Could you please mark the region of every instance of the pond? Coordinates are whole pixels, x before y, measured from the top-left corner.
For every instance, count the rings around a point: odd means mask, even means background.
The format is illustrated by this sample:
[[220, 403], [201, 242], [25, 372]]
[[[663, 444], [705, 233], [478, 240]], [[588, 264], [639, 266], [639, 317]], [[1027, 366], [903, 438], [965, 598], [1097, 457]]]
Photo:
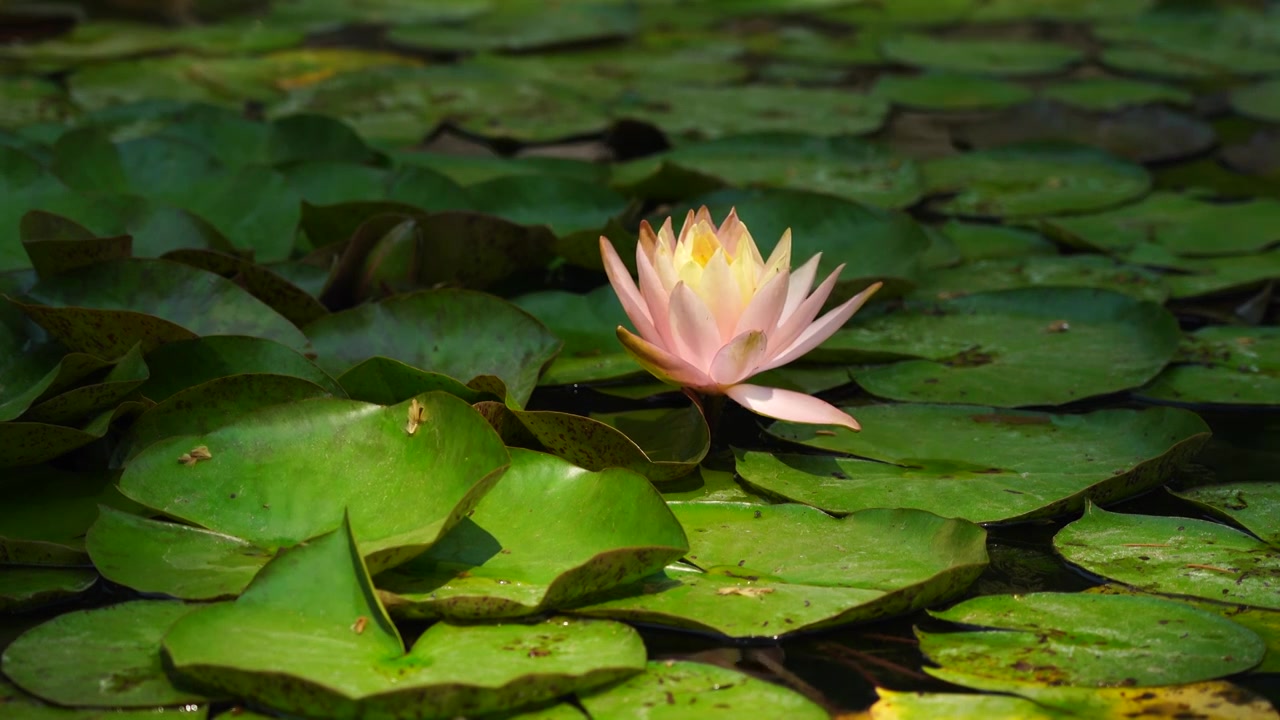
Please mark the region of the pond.
[[154, 717], [479, 718], [909, 718], [1280, 717], [1280, 338], [1273, 289], [1280, 272], [1280, 10], [1268, 3], [1158, 0], [447, 0], [108, 1], [0, 6], [0, 717], [24, 720]]

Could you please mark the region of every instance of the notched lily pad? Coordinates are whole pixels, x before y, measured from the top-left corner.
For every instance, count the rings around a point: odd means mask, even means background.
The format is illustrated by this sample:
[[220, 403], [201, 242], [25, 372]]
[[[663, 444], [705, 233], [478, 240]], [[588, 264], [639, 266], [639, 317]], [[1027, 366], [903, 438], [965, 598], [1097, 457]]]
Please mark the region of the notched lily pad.
[[1225, 518], [1249, 531], [1273, 547], [1280, 548], [1280, 483], [1270, 482], [1244, 482], [1199, 486], [1173, 494], [1202, 508], [1217, 516]]

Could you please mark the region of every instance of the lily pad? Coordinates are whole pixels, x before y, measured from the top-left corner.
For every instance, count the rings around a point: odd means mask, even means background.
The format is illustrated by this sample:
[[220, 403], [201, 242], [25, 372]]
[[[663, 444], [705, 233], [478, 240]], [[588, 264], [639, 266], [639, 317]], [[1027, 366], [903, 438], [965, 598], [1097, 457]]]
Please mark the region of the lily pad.
[[615, 327], [630, 324], [615, 293], [610, 286], [603, 286], [585, 295], [553, 290], [540, 291], [514, 298], [513, 303], [539, 320], [564, 342], [563, 349], [539, 379], [539, 385], [571, 384], [620, 378], [644, 372], [639, 365], [623, 350], [618, 342]]
[[98, 573], [91, 569], [78, 568], [22, 567], [5, 566], [0, 569], [0, 612], [7, 613], [21, 612], [74, 597], [88, 590], [97, 581]]
[[1164, 303], [1169, 293], [1161, 275], [1137, 266], [1124, 264], [1103, 256], [1078, 254], [1066, 256], [1046, 255], [977, 261], [953, 267], [930, 271], [921, 275], [915, 292], [917, 296], [944, 299], [968, 293], [1002, 290], [1027, 287], [1086, 287], [1106, 289], [1156, 303]]
[[1094, 77], [1051, 84], [1040, 91], [1042, 97], [1086, 111], [1106, 112], [1155, 103], [1166, 103], [1179, 106], [1190, 106], [1194, 99], [1193, 93], [1173, 85], [1118, 77]]
[[[489, 400], [501, 401], [506, 392], [500, 388], [491, 388], [474, 381], [469, 386], [443, 374], [424, 371], [396, 360], [383, 357], [373, 357], [344, 372], [339, 378], [339, 382], [348, 395], [353, 399], [385, 405], [394, 405], [426, 392], [441, 391], [454, 395], [471, 404]], [[491, 375], [478, 379], [492, 379]]]
[[1231, 96], [1231, 103], [1234, 109], [1242, 115], [1267, 122], [1280, 122], [1280, 80], [1269, 80], [1261, 83], [1234, 91]]
[[1063, 528], [1054, 539], [1055, 549], [1067, 560], [1090, 572], [1152, 593], [1186, 596], [1280, 610], [1275, 590], [1275, 579], [1280, 576], [1280, 551], [1247, 534], [1218, 523], [1187, 518], [1134, 515], [1107, 512], [1091, 506], [1081, 519]]
[[306, 336], [280, 315], [227, 279], [181, 264], [163, 260], [133, 259], [100, 263], [38, 282], [27, 294], [28, 301], [19, 306], [71, 350], [117, 358], [139, 341], [147, 352], [162, 344], [199, 335], [247, 335], [274, 340], [297, 349], [306, 345]]
[[544, 366], [557, 354], [562, 343], [538, 321], [515, 306], [490, 295], [461, 290], [434, 290], [411, 293], [328, 316], [307, 327], [307, 332], [317, 352], [320, 367], [337, 376], [370, 357], [379, 356], [400, 360], [419, 369], [445, 374], [464, 383], [479, 375], [495, 375], [507, 385], [510, 401], [522, 406], [528, 399]]
[[1060, 71], [1082, 59], [1082, 53], [1072, 47], [1051, 42], [1037, 42], [1010, 40], [946, 39], [919, 34], [905, 34], [882, 41], [881, 54], [885, 59], [908, 65], [952, 72], [1005, 76], [1041, 75]]
[[[864, 428], [861, 433], [816, 434], [812, 426], [775, 422], [768, 431], [777, 438], [865, 459], [738, 451], [737, 471], [750, 488], [841, 515], [873, 507], [909, 507], [977, 522], [1025, 521], [1081, 509], [1087, 500], [1110, 502], [1157, 487], [1207, 442], [1210, 430], [1195, 414], [1170, 408], [1140, 410], [1101, 410], [1079, 416], [1002, 410], [986, 407], [922, 405], [866, 405], [854, 410]], [[927, 426], [928, 434], [912, 431]]]
[[651, 123], [660, 129], [675, 143], [755, 133], [786, 132], [803, 132], [812, 136], [851, 136], [867, 134], [879, 130], [889, 114], [889, 104], [882, 98], [839, 89], [784, 87], [754, 85], [750, 86], [712, 88], [665, 86], [624, 99], [613, 111], [617, 117]]
[[885, 98], [895, 105], [926, 111], [966, 111], [1004, 108], [1031, 100], [1033, 96], [1031, 91], [1014, 83], [993, 78], [943, 72], [909, 76], [885, 75], [879, 78], [871, 91], [872, 95]]
[[1250, 328], [1211, 326], [1200, 329], [1190, 336], [1193, 345], [1184, 352], [1183, 362], [1172, 364], [1139, 392], [1143, 397], [1185, 403], [1203, 403], [1237, 405], [1280, 405], [1280, 329], [1269, 327]]
[[653, 482], [663, 482], [677, 478], [691, 471], [706, 455], [710, 447], [710, 431], [699, 409], [692, 405], [676, 409], [656, 409], [597, 415], [593, 418], [555, 411], [526, 411], [514, 409], [500, 403], [484, 402], [475, 406], [498, 431], [508, 445], [550, 452], [588, 470], [599, 471], [613, 467], [625, 468], [644, 476]]
[[144, 403], [136, 401], [127, 401], [113, 409], [108, 410], [76, 427], [29, 422], [14, 422], [0, 423], [0, 468], [5, 468], [32, 465], [48, 461], [82, 447], [102, 438], [117, 419], [134, 416], [146, 407]]
[[603, 3], [571, 2], [562, 7], [554, 22], [547, 22], [544, 5], [538, 0], [506, 0], [503, 4], [490, 6], [488, 10], [458, 23], [395, 24], [387, 39], [408, 47], [437, 51], [474, 52], [530, 50], [548, 46], [603, 40], [627, 36], [636, 30], [637, 9], [624, 3]]
[[645, 651], [638, 633], [621, 623], [553, 618], [539, 623], [465, 626], [439, 623], [429, 627], [406, 655], [401, 637], [380, 604], [346, 523], [338, 530], [287, 551], [271, 562], [236, 601], [202, 608], [171, 628], [163, 643], [178, 672], [273, 709], [291, 714], [394, 718], [449, 717], [512, 709], [618, 680], [644, 669]]
[[121, 496], [114, 486], [114, 477], [106, 472], [88, 472], [78, 473], [45, 466], [38, 466], [19, 470], [9, 470], [0, 488], [4, 491], [5, 502], [0, 507], [0, 563], [39, 565], [83, 565], [89, 560], [85, 552], [84, 534], [93, 522], [100, 502], [122, 509], [134, 509], [135, 505]]
[[970, 262], [1006, 258], [1049, 255], [1057, 255], [1057, 246], [1036, 232], [1025, 229], [992, 224], [951, 220], [940, 226], [939, 230], [948, 238], [964, 260]]
[[[96, 356], [83, 353], [66, 353], [64, 348], [56, 343], [44, 343], [26, 347], [26, 338], [10, 333], [5, 342], [8, 359], [0, 369], [0, 421], [12, 420], [21, 416], [32, 404], [72, 388], [80, 381], [111, 366], [110, 362]], [[5, 328], [0, 328], [0, 333], [5, 333]]]
[[677, 564], [637, 584], [605, 595], [604, 602], [576, 609], [575, 613], [716, 633], [737, 638], [772, 637], [904, 613], [959, 595], [978, 575], [987, 562], [984, 531], [975, 525], [914, 510], [867, 510], [838, 519], [803, 505], [684, 502], [670, 505], [691, 540], [687, 561], [696, 565]]
[[1178, 263], [1178, 268], [1188, 274], [1169, 274], [1166, 280], [1172, 297], [1176, 299], [1188, 299], [1247, 290], [1259, 287], [1269, 281], [1280, 278], [1280, 247], [1267, 252], [1255, 254], [1187, 260]]
[[1217, 516], [1224, 517], [1247, 530], [1274, 547], [1280, 548], [1280, 483], [1262, 482], [1258, 483], [1234, 483], [1200, 486], [1173, 494], [1202, 508]]
[[920, 172], [915, 163], [880, 146], [853, 138], [821, 138], [798, 134], [768, 133], [733, 137], [682, 146], [655, 156], [638, 159], [615, 167], [612, 184], [623, 191], [643, 197], [670, 200], [699, 195], [727, 185], [802, 190], [830, 194], [883, 208], [902, 208], [917, 202], [923, 191]]
[[1221, 617], [1174, 601], [1145, 597], [1047, 592], [1021, 595], [993, 595], [968, 600], [944, 611], [929, 611], [935, 618], [982, 629], [950, 632], [917, 631], [922, 653], [942, 668], [925, 670], [962, 685], [966, 677], [1068, 687], [1114, 687], [1171, 685], [1213, 679], [1245, 670], [1260, 662], [1266, 647], [1255, 633]]
[[526, 175], [509, 175], [470, 185], [467, 190], [476, 210], [526, 225], [547, 225], [557, 237], [585, 231], [598, 231], [627, 208], [627, 199], [599, 183], [558, 177], [545, 177]]
[[516, 617], [569, 606], [590, 595], [647, 576], [682, 556], [689, 549], [683, 530], [649, 480], [618, 468], [589, 473], [555, 456], [513, 448], [511, 467], [464, 521], [424, 554], [376, 578], [383, 603], [397, 616], [419, 618], [443, 617], [465, 619]]
[[1175, 319], [1161, 306], [1109, 291], [1083, 288], [1027, 288], [970, 295], [924, 305], [909, 305], [906, 310], [863, 321], [855, 319], [850, 327], [837, 332], [810, 357], [815, 360], [846, 360], [875, 357], [921, 357], [855, 373], [855, 379], [865, 390], [880, 397], [918, 402], [981, 403], [1004, 407], [1055, 405], [1141, 386], [1159, 373], [1175, 354], [1181, 337]]
[[1112, 210], [1088, 215], [1056, 218], [1039, 221], [1040, 228], [1052, 237], [1075, 246], [1115, 254], [1122, 254], [1144, 244], [1153, 244], [1179, 256], [1200, 257], [1238, 255], [1260, 252], [1280, 241], [1280, 233], [1274, 229], [1280, 221], [1280, 200], [1262, 197], [1240, 202], [1212, 202], [1190, 194], [1157, 191], [1136, 203]]
[[151, 400], [160, 402], [183, 390], [218, 378], [243, 374], [266, 373], [291, 376], [312, 382], [338, 397], [344, 394], [337, 382], [296, 350], [267, 339], [243, 336], [212, 336], [189, 341], [171, 343], [158, 348], [145, 356], [151, 375], [142, 388], [142, 393]]
[[148, 378], [148, 368], [142, 357], [139, 345], [135, 345], [97, 382], [87, 383], [35, 403], [22, 416], [23, 422], [34, 422], [60, 424], [69, 424], [114, 408], [131, 395]]
[[[165, 438], [152, 444], [130, 462], [119, 483], [123, 494], [173, 517], [271, 550], [303, 541], [337, 526], [347, 508], [364, 553], [380, 566], [393, 565], [425, 550], [470, 511], [506, 468], [510, 458], [492, 428], [464, 402], [446, 393], [428, 393], [420, 398], [420, 422], [408, 432], [409, 403], [386, 407], [346, 400], [321, 398], [270, 407], [208, 433]], [[212, 457], [188, 463], [178, 459], [202, 445]]]
[[1099, 210], [1141, 197], [1150, 187], [1151, 179], [1142, 167], [1113, 157], [1100, 150], [1072, 145], [1033, 144], [1008, 146], [933, 159], [924, 164], [924, 183], [929, 193], [957, 193], [954, 197], [936, 202], [935, 209], [947, 215], [1017, 218]]
[[801, 720], [824, 720], [830, 716], [823, 708], [796, 692], [727, 668], [690, 661], [650, 661], [645, 672], [606, 689], [578, 696], [579, 701], [592, 718], [603, 720], [634, 716], [641, 707], [646, 718], [673, 720], [692, 718], [740, 718], [747, 713]]
[[76, 611], [55, 618], [25, 633], [6, 648], [3, 657], [3, 673], [23, 689], [44, 699], [61, 705], [78, 706], [151, 707], [194, 703], [206, 700], [207, 696], [182, 689], [171, 682], [162, 665], [160, 647], [161, 638], [175, 622], [193, 610], [193, 606], [178, 602], [139, 600], [97, 609]]
[[151, 519], [103, 506], [96, 522], [89, 528], [85, 542], [95, 568], [109, 580], [145, 593], [158, 593], [182, 599], [203, 600], [233, 597], [241, 592], [258, 572], [272, 558], [272, 553], [233, 537], [182, 524]]

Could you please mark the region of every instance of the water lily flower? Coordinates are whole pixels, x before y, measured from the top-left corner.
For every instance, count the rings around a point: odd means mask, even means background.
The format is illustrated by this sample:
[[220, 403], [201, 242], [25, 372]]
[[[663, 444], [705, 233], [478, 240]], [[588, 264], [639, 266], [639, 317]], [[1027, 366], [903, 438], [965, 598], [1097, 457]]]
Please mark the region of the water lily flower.
[[677, 238], [669, 217], [656, 235], [649, 224], [642, 221], [637, 249], [638, 286], [607, 237], [600, 237], [601, 252], [608, 278], [638, 335], [619, 325], [618, 339], [641, 366], [660, 379], [703, 395], [724, 395], [757, 414], [794, 422], [841, 425], [858, 431], [857, 420], [832, 405], [807, 394], [745, 383], [750, 377], [800, 358], [841, 328], [881, 285], [877, 283], [815, 320], [845, 265], [836, 268], [810, 295], [821, 253], [792, 272], [790, 229], [785, 232], [767, 261], [763, 258], [750, 234], [733, 209], [717, 229], [705, 205], [695, 213], [690, 211]]

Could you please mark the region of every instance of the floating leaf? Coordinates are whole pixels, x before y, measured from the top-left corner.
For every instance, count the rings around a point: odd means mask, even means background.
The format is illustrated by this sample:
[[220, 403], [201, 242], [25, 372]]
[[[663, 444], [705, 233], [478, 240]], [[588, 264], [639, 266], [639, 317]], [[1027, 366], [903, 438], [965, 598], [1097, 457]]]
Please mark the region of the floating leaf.
[[1142, 167], [1115, 158], [1099, 150], [1069, 145], [1016, 145], [933, 159], [924, 164], [924, 182], [929, 193], [957, 193], [955, 197], [937, 202], [936, 209], [948, 215], [987, 217], [1028, 217], [1098, 210], [1138, 198], [1146, 193], [1150, 185], [1150, 178]]
[[885, 75], [880, 77], [871, 91], [872, 95], [882, 97], [899, 106], [920, 110], [965, 111], [1003, 108], [1028, 101], [1034, 96], [1031, 91], [1017, 84], [997, 79], [971, 75], [938, 72], [911, 76]]
[[691, 542], [687, 560], [698, 565], [671, 565], [665, 572], [605, 596], [604, 602], [576, 609], [575, 613], [717, 633], [737, 638], [772, 637], [903, 613], [956, 596], [976, 578], [986, 564], [985, 533], [977, 525], [913, 510], [866, 510], [837, 520], [817, 510], [799, 505], [683, 502], [670, 504]]
[[580, 694], [578, 700], [592, 718], [622, 717], [636, 713], [638, 708], [653, 709], [661, 708], [661, 716], [672, 718], [739, 718], [748, 713], [799, 720], [823, 720], [829, 716], [820, 706], [796, 692], [733, 670], [701, 663], [678, 661], [649, 661], [646, 671], [609, 688], [588, 694]]
[[917, 358], [855, 373], [855, 379], [864, 389], [880, 397], [920, 402], [981, 403], [1005, 407], [1061, 404], [1142, 385], [1156, 375], [1175, 354], [1180, 336], [1175, 319], [1159, 305], [1109, 291], [1080, 288], [1030, 288], [969, 295], [926, 305], [911, 305], [904, 311], [860, 321], [834, 334], [810, 359], [829, 360], [880, 356]]
[[737, 471], [750, 488], [840, 514], [876, 507], [909, 507], [977, 522], [1026, 520], [1080, 509], [1088, 499], [1103, 503], [1134, 495], [1164, 483], [1178, 466], [1195, 455], [1209, 438], [1209, 429], [1195, 414], [1170, 408], [1152, 408], [1144, 411], [1102, 410], [1082, 415], [1057, 415], [980, 407], [913, 405], [871, 405], [853, 409], [865, 429], [860, 433], [817, 434], [812, 426], [777, 422], [768, 429], [771, 435], [788, 441], [869, 459], [738, 451]]
[[480, 401], [497, 399], [501, 401], [506, 392], [495, 395], [489, 392], [489, 388], [477, 389], [442, 374], [423, 371], [398, 361], [383, 357], [373, 357], [344, 372], [339, 378], [339, 382], [348, 395], [353, 399], [385, 405], [397, 404], [422, 393], [436, 391], [446, 392], [473, 404]]
[[1274, 547], [1280, 548], [1280, 483], [1233, 483], [1195, 487], [1181, 492], [1173, 492], [1176, 496], [1193, 503], [1217, 516], [1224, 517], [1247, 530]]
[[1055, 245], [1037, 233], [1024, 229], [991, 224], [951, 220], [940, 226], [939, 230], [948, 238], [965, 261], [972, 262], [982, 260], [1047, 255], [1055, 255], [1058, 251]]
[[509, 400], [520, 405], [527, 401], [543, 367], [558, 353], [561, 343], [535, 319], [509, 303], [483, 293], [455, 290], [436, 290], [411, 293], [328, 316], [306, 328], [319, 356], [317, 363], [331, 374], [340, 374], [371, 357], [380, 356], [399, 360], [423, 370], [445, 374], [464, 383], [479, 375], [493, 375], [503, 380], [510, 394]]
[[926, 668], [927, 672], [963, 686], [971, 676], [979, 683], [985, 680], [1074, 687], [1120, 687], [1169, 685], [1207, 680], [1240, 672], [1258, 664], [1266, 649], [1256, 634], [1221, 617], [1174, 601], [1145, 597], [1041, 592], [1021, 595], [996, 595], [970, 599], [943, 611], [929, 611], [935, 618], [982, 629], [948, 632], [917, 631], [922, 653], [942, 668]]
[[85, 384], [33, 404], [21, 417], [24, 422], [67, 424], [114, 408], [132, 394], [148, 378], [148, 368], [143, 360], [139, 345], [135, 345], [97, 382]]
[[1268, 80], [1255, 85], [1235, 90], [1231, 96], [1231, 103], [1234, 109], [1240, 114], [1266, 122], [1280, 122], [1280, 80]]
[[1039, 75], [1059, 71], [1080, 60], [1081, 53], [1071, 47], [1050, 42], [1037, 42], [1006, 40], [944, 39], [920, 34], [905, 34], [882, 41], [881, 52], [886, 59], [908, 65], [955, 72], [1007, 76]]
[[411, 617], [494, 618], [522, 616], [573, 605], [592, 594], [634, 581], [659, 570], [689, 550], [683, 530], [647, 478], [617, 469], [589, 473], [555, 456], [513, 448], [511, 468], [465, 520], [425, 554], [376, 578], [383, 601], [394, 615]]
[[1108, 257], [1081, 254], [1064, 256], [1048, 255], [977, 261], [950, 268], [934, 270], [920, 275], [916, 296], [944, 299], [970, 293], [1029, 287], [1085, 287], [1106, 289], [1156, 303], [1163, 303], [1169, 294], [1163, 279], [1159, 274], [1137, 266], [1122, 264]]
[[1172, 85], [1118, 77], [1094, 77], [1051, 84], [1040, 91], [1042, 97], [1083, 110], [1105, 112], [1154, 103], [1166, 103], [1181, 106], [1191, 105], [1195, 97], [1191, 92]]
[[193, 610], [193, 606], [178, 602], [139, 600], [96, 609], [71, 612], [53, 619], [25, 633], [6, 648], [3, 657], [4, 674], [25, 690], [60, 705], [81, 706], [151, 707], [202, 702], [207, 696], [176, 687], [162, 667], [160, 647], [161, 638], [175, 622]]
[[237, 601], [205, 607], [181, 620], [165, 637], [164, 647], [179, 672], [274, 709], [293, 714], [405, 718], [471, 715], [510, 709], [611, 682], [642, 670], [645, 652], [637, 632], [620, 623], [554, 618], [539, 623], [465, 626], [438, 623], [430, 627], [406, 654], [399, 634], [379, 602], [347, 525], [282, 554], [267, 566]]
[[83, 536], [93, 521], [100, 503], [106, 503], [118, 508], [127, 509], [135, 506], [120, 496], [113, 483], [114, 478], [106, 472], [75, 473], [50, 467], [41, 466], [15, 471], [9, 470], [3, 486], [5, 501], [0, 507], [0, 563], [43, 565], [78, 565], [87, 563]]
[[171, 343], [158, 348], [147, 355], [146, 360], [151, 372], [150, 379], [142, 386], [142, 394], [159, 403], [184, 389], [223, 377], [244, 374], [265, 374], [288, 375], [309, 381], [338, 396], [343, 394], [341, 387], [329, 376], [295, 350], [268, 339], [243, 336], [213, 336], [188, 341]]
[[1183, 362], [1172, 364], [1139, 392], [1143, 397], [1185, 403], [1210, 403], [1236, 405], [1280, 405], [1280, 329], [1268, 327], [1242, 328], [1211, 326], [1200, 329], [1190, 336], [1193, 345], [1184, 352]]
[[604, 40], [629, 35], [636, 29], [637, 9], [626, 4], [573, 2], [562, 7], [554, 22], [547, 22], [544, 5], [537, 0], [507, 0], [503, 4], [493, 6], [487, 11], [455, 25], [433, 22], [418, 24], [396, 24], [388, 35], [388, 39], [400, 45], [437, 51], [479, 52], [505, 50], [528, 50], [554, 45]]
[[640, 366], [620, 347], [615, 330], [619, 325], [628, 325], [629, 321], [611, 287], [603, 286], [587, 294], [580, 294], [554, 290], [540, 291], [514, 298], [513, 303], [536, 318], [565, 343], [560, 353], [538, 380], [540, 385], [570, 384], [614, 379], [642, 373]]
[[[0, 612], [13, 613], [26, 611], [73, 597], [88, 590], [97, 581], [98, 573], [92, 569], [40, 567], [20, 567], [2, 566], [0, 570], [0, 601]], [[0, 688], [0, 703], [5, 702], [2, 688]]]
[[[347, 508], [363, 551], [379, 566], [396, 564], [426, 549], [470, 511], [510, 462], [501, 441], [480, 415], [462, 401], [444, 393], [429, 393], [418, 399], [427, 420], [412, 436], [404, 431], [408, 402], [390, 408], [347, 400], [321, 398], [270, 407], [206, 433], [165, 438], [154, 443], [130, 461], [119, 483], [122, 493], [173, 517], [271, 549], [294, 544], [335, 528]], [[179, 461], [180, 456], [199, 446], [207, 447], [213, 458], [190, 466]]]
[[1063, 528], [1054, 539], [1055, 548], [1064, 558], [1089, 572], [1121, 582], [1147, 592], [1196, 597], [1219, 602], [1229, 602], [1265, 608], [1280, 609], [1274, 588], [1275, 578], [1280, 575], [1280, 551], [1238, 530], [1214, 522], [1176, 517], [1164, 517], [1111, 513], [1091, 506], [1081, 519]]

